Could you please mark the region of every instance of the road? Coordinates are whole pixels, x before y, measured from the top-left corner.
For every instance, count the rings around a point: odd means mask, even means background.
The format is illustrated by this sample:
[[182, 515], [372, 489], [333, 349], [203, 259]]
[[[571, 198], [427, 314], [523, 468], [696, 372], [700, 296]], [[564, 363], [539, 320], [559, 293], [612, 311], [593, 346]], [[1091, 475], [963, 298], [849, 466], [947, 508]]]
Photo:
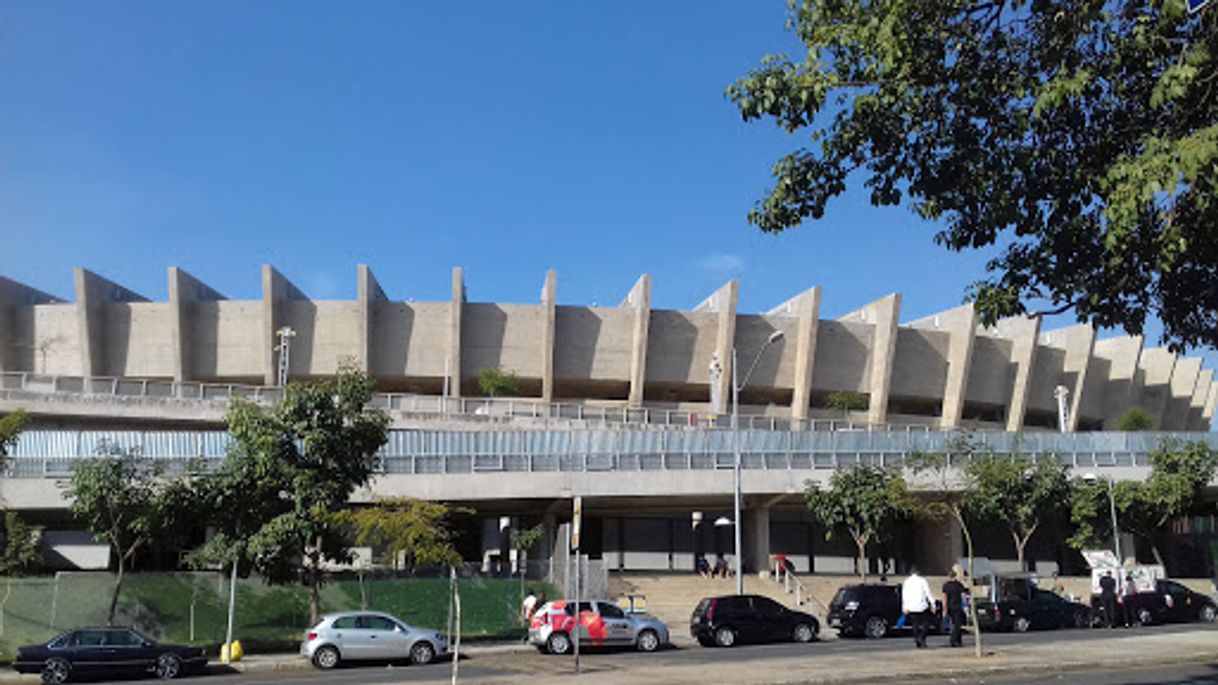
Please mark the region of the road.
[[[631, 664], [647, 662], [651, 665], [696, 665], [707, 670], [709, 681], [714, 680], [715, 667], [748, 661], [756, 673], [766, 673], [768, 660], [783, 659], [805, 653], [811, 656], [831, 654], [844, 655], [856, 654], [863, 660], [867, 655], [914, 649], [910, 638], [894, 637], [879, 641], [857, 640], [829, 640], [808, 645], [786, 644], [741, 646], [730, 649], [707, 649], [694, 646], [668, 649], [652, 654], [640, 654], [628, 650], [583, 654], [582, 664], [585, 671], [620, 671], [624, 680], [628, 680]], [[215, 674], [183, 680], [198, 685], [322, 684], [345, 685], [391, 683], [436, 683], [449, 681], [451, 664], [438, 663], [424, 667], [375, 665], [351, 667], [323, 673], [308, 669], [252, 672], [244, 674]], [[1014, 685], [1048, 682], [1110, 685], [1163, 683], [1218, 684], [1218, 667], [1185, 664], [1179, 667], [1146, 669], [1122, 669], [1118, 672], [1071, 673], [1062, 677], [1040, 674], [1034, 677], [1004, 679], [990, 675], [977, 680], [959, 679], [952, 682], [961, 684]], [[472, 659], [463, 659], [460, 665], [461, 680], [467, 682], [489, 679], [516, 679], [527, 683], [531, 674], [557, 675], [572, 672], [572, 659], [540, 655], [530, 650], [480, 655]], [[1067, 641], [1083, 644], [1099, 640], [1114, 640], [1141, 634], [1169, 635], [1177, 631], [1196, 631], [1198, 624], [1184, 626], [1163, 626], [1147, 629], [1043, 631], [1024, 634], [986, 634], [986, 648], [1001, 649], [1004, 645], [1057, 644]], [[931, 637], [931, 649], [947, 650], [945, 636]], [[1218, 627], [1209, 627], [1214, 631], [1215, 643], [1218, 647]]]

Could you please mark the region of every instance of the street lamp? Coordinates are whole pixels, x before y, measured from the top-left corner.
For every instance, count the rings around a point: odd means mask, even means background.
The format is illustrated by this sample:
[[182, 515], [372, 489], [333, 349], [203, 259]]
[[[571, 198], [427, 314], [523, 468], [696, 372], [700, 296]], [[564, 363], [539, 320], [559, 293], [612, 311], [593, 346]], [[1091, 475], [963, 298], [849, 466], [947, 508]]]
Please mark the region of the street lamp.
[[784, 332], [775, 330], [757, 352], [742, 381], [737, 384], [737, 349], [733, 346], [732, 352], [732, 403], [731, 426], [733, 435], [734, 455], [734, 536], [736, 595], [744, 594], [743, 585], [741, 543], [741, 512], [742, 498], [741, 485], [742, 463], [738, 409], [740, 392], [746, 384], [768, 346], [782, 338]]
[[[1118, 522], [1115, 504], [1113, 480], [1109, 479], [1105, 479], [1110, 505], [1110, 514], [1114, 546], [1116, 556], [1119, 565], [1123, 565], [1124, 561], [1122, 557], [1120, 544]], [[1098, 479], [1095, 473], [1090, 472], [1083, 474], [1083, 480], [1090, 485], [1095, 484]]]

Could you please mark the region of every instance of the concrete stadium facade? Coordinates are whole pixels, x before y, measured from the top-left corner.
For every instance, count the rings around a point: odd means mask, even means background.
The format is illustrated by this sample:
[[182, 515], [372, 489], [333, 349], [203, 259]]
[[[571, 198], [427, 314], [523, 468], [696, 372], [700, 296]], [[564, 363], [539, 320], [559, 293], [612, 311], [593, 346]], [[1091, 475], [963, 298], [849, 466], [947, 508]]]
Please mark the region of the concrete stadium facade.
[[469, 302], [461, 270], [453, 268], [449, 302], [391, 301], [367, 266], [357, 267], [358, 296], [355, 301], [313, 301], [272, 266], [262, 267], [262, 300], [231, 300], [175, 266], [168, 270], [168, 301], [156, 302], [82, 268], [76, 270], [73, 303], [0, 277], [0, 372], [272, 385], [276, 378], [275, 331], [286, 326], [293, 330], [289, 372], [293, 379], [331, 375], [347, 359], [374, 376], [380, 390], [455, 397], [478, 394], [477, 373], [486, 367], [514, 372], [520, 377], [522, 394], [539, 400], [711, 412], [711, 358], [719, 360], [718, 395], [729, 397], [733, 345], [745, 365], [775, 331], [784, 335], [761, 356], [741, 398], [741, 413], [801, 420], [843, 416], [825, 405], [830, 394], [849, 391], [867, 397], [867, 408], [849, 417], [857, 423], [962, 427], [1016, 431], [1058, 428], [1055, 387], [1069, 390], [1068, 430], [1111, 430], [1120, 414], [1136, 404], [1151, 412], [1160, 431], [1209, 431], [1218, 397], [1213, 369], [1163, 348], [1146, 348], [1140, 335], [1100, 339], [1088, 324], [1044, 331], [1036, 318], [1007, 319], [992, 328], [980, 328], [971, 304], [901, 324], [901, 295], [893, 294], [832, 320], [820, 318], [821, 288], [810, 288], [763, 314], [737, 312], [738, 283], [732, 280], [688, 311], [652, 309], [650, 276], [641, 276], [617, 307], [557, 305], [555, 272], [546, 274], [538, 304]]

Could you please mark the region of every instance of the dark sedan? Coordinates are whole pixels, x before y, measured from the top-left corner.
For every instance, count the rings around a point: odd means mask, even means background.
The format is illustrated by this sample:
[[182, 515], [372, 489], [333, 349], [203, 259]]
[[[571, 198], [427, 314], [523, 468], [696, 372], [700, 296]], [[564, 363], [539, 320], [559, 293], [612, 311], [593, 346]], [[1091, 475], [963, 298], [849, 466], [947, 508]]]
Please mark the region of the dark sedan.
[[18, 649], [13, 666], [19, 673], [40, 673], [44, 683], [53, 684], [63, 683], [76, 676], [123, 675], [133, 676], [151, 674], [164, 679], [174, 678], [184, 673], [201, 670], [207, 663], [206, 657], [201, 648], [157, 643], [133, 629], [107, 627], [77, 629], [63, 633], [43, 645], [29, 646]]
[[[1143, 592], [1135, 595], [1119, 597], [1118, 602], [1130, 602], [1132, 609], [1131, 614], [1143, 625], [1173, 622], [1188, 622], [1192, 621], [1213, 622], [1218, 618], [1218, 608], [1213, 599], [1205, 595], [1191, 590], [1178, 582], [1169, 580], [1156, 580], [1154, 592]], [[1123, 607], [1119, 611], [1124, 614]]]
[[703, 599], [695, 609], [691, 617], [691, 635], [703, 646], [731, 647], [739, 642], [755, 642], [793, 641], [804, 643], [813, 641], [819, 631], [819, 622], [810, 614], [789, 609], [769, 598], [756, 595], [727, 596]]
[[1091, 626], [1093, 618], [1091, 609], [1085, 605], [1066, 599], [1048, 591], [1029, 586], [1024, 592], [1008, 594], [998, 601], [978, 600], [977, 609], [979, 622], [984, 630], [1010, 630], [1014, 632], [1025, 632], [1030, 629], [1083, 628]]

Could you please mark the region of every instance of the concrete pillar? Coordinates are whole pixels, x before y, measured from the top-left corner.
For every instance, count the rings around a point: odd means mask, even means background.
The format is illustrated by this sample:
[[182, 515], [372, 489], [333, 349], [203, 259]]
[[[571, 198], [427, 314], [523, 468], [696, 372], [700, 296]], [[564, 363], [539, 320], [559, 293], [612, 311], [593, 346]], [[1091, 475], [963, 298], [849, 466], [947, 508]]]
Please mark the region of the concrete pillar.
[[1139, 370], [1142, 377], [1142, 385], [1138, 403], [1154, 416], [1156, 430], [1162, 429], [1170, 392], [1170, 383], [1178, 355], [1166, 348], [1151, 348], [1144, 350], [1139, 360]]
[[1213, 369], [1203, 369], [1198, 378], [1192, 397], [1186, 430], [1197, 431], [1203, 431], [1208, 430], [1205, 426], [1204, 411], [1209, 396], [1214, 374]]
[[1010, 432], [1017, 432], [1023, 429], [1037, 347], [1037, 341], [1041, 321], [1040, 317], [1013, 317], [998, 321], [994, 329], [995, 334], [999, 337], [1008, 339], [1012, 342], [1010, 359], [1015, 368], [1010, 400], [1008, 404], [1006, 430]]
[[[28, 340], [22, 340], [19, 336], [17, 318], [18, 309], [41, 304], [59, 303], [64, 301], [56, 297], [4, 277], [0, 277], [0, 372], [11, 371], [41, 371], [38, 367], [38, 342], [32, 339], [36, 331], [27, 331]], [[29, 364], [22, 364], [21, 359], [30, 359]]]
[[977, 317], [973, 304], [969, 303], [907, 324], [910, 328], [945, 331], [949, 334], [948, 365], [945, 382], [944, 396], [941, 408], [940, 427], [946, 429], [956, 428], [960, 425], [967, 387], [973, 347], [977, 324]]
[[376, 309], [377, 303], [389, 300], [371, 270], [367, 265], [359, 264], [357, 268], [357, 296], [360, 309], [360, 325], [358, 345], [358, 364], [360, 369], [366, 373], [371, 373], [372, 367], [373, 348], [376, 338]]
[[1170, 393], [1166, 404], [1167, 409], [1162, 426], [1162, 430], [1177, 431], [1187, 429], [1187, 419], [1192, 399], [1201, 370], [1202, 362], [1201, 358], [1183, 358], [1178, 359], [1173, 370], [1169, 385]]
[[921, 572], [926, 575], [944, 575], [966, 554], [961, 527], [954, 517], [946, 516], [938, 519], [919, 519], [914, 524], [919, 528], [921, 544], [917, 559], [912, 560], [918, 565]]
[[770, 507], [755, 507], [746, 509], [742, 513], [743, 522], [742, 535], [742, 551], [744, 572], [756, 574], [769, 569], [770, 540]]
[[1211, 382], [1208, 391], [1207, 400], [1202, 413], [1202, 423], [1197, 429], [1207, 431], [1211, 430], [1212, 422], [1216, 405], [1218, 405], [1218, 383]]
[[[1085, 392], [1089, 406], [1105, 418], [1104, 430], [1114, 430], [1117, 418], [1135, 403], [1135, 391], [1138, 384], [1138, 362], [1141, 356], [1143, 339], [1140, 335], [1114, 338], [1096, 341], [1093, 356], [1096, 368], [1088, 372], [1088, 384]], [[1100, 374], [1098, 369], [1106, 367], [1106, 373]]]
[[807, 419], [810, 402], [819, 320], [819, 310], [822, 294], [821, 288], [817, 286], [803, 292], [772, 310], [767, 314], [798, 317], [798, 332], [796, 344], [795, 375], [793, 382], [791, 413], [792, 419], [799, 421]]
[[262, 354], [265, 385], [272, 386], [277, 382], [276, 353], [274, 349], [278, 342], [275, 333], [283, 325], [284, 319], [282, 303], [287, 300], [303, 300], [308, 299], [293, 283], [270, 265], [262, 265], [262, 293], [263, 347]]
[[1095, 330], [1088, 324], [1081, 324], [1040, 334], [1038, 344], [1063, 351], [1063, 364], [1059, 375], [1034, 378], [1033, 386], [1038, 394], [1044, 393], [1045, 397], [1052, 397], [1053, 390], [1058, 385], [1065, 385], [1069, 391], [1070, 404], [1066, 430], [1074, 431], [1077, 427], [1083, 400], [1095, 339]]
[[621, 305], [623, 307], [632, 307], [635, 312], [633, 325], [631, 353], [629, 403], [633, 408], [643, 405], [646, 368], [646, 354], [648, 342], [650, 314], [650, 298], [651, 278], [650, 274], [643, 274], [637, 281]]
[[703, 311], [716, 312], [719, 316], [715, 349], [722, 371], [719, 381], [719, 393], [723, 400], [723, 409], [730, 407], [732, 387], [732, 351], [734, 347], [736, 314], [739, 288], [739, 281], [734, 279], [723, 286], [697, 306], [693, 311]]
[[901, 297], [898, 292], [885, 297], [838, 318], [842, 321], [860, 321], [872, 324], [874, 328], [870, 361], [870, 371], [867, 389], [869, 399], [868, 422], [873, 425], [880, 425], [887, 421], [887, 410], [896, 345]]
[[541, 360], [542, 394], [541, 398], [543, 402], [551, 402], [553, 398], [554, 372], [553, 367], [555, 340], [555, 321], [556, 273], [553, 269], [547, 272], [541, 295], [541, 305], [543, 312], [543, 331], [541, 343]]
[[466, 297], [463, 275], [461, 267], [454, 267], [452, 271], [452, 288], [447, 343], [446, 367], [448, 376], [449, 395], [453, 397], [461, 397], [461, 330], [462, 312]]
[[132, 302], [147, 302], [148, 299], [83, 268], [77, 267], [74, 274], [82, 376], [105, 376], [106, 336], [107, 306], [113, 303]]
[[192, 346], [194, 342], [191, 335], [191, 306], [194, 302], [223, 300], [225, 297], [190, 274], [175, 266], [168, 268], [168, 282], [169, 300], [172, 308], [171, 331], [171, 339], [174, 380], [180, 382], [193, 379], [193, 359]]

